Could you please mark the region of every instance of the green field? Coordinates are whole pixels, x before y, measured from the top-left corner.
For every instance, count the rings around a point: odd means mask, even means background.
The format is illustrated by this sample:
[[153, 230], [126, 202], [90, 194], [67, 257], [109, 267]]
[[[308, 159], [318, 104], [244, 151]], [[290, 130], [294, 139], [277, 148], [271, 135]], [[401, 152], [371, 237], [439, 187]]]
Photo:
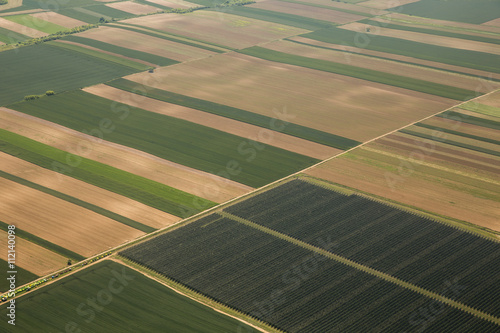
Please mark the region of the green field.
[[[171, 214], [184, 217], [186, 210], [192, 213], [200, 212], [199, 208], [193, 207], [193, 202], [204, 202], [204, 208], [210, 208], [216, 204], [182, 191], [107, 165], [91, 160], [83, 158], [4, 130], [0, 130], [0, 151], [4, 152], [45, 168], [64, 174], [127, 197]], [[77, 166], [71, 166], [67, 163], [74, 164], [78, 161]], [[92, 141], [85, 144], [93, 145]], [[79, 127], [81, 130], [82, 122]]]
[[53, 196], [97, 213], [101, 215], [105, 216], [118, 222], [131, 227], [142, 231], [148, 233], [156, 230], [156, 229], [125, 217], [110, 211], [76, 198], [40, 185], [0, 170], [0, 177], [16, 182], [20, 184], [48, 194]]
[[[199, 332], [210, 333], [233, 332], [254, 332], [254, 330], [236, 320], [177, 293], [135, 271], [115, 262], [105, 260], [54, 283], [37, 290], [16, 301], [16, 323], [15, 330], [7, 323], [6, 304], [0, 308], [0, 312], [4, 320], [0, 321], [0, 332], [92, 332], [99, 333], [122, 332], [167, 332], [186, 333]], [[92, 297], [96, 299], [96, 308], [92, 308], [87, 302]]]
[[451, 134], [460, 136], [473, 139], [476, 140], [485, 142], [495, 144], [500, 146], [500, 141], [475, 135], [473, 135], [449, 129], [431, 125], [420, 123], [414, 124], [414, 126], [416, 126], [438, 131]]
[[[38, 278], [38, 276], [20, 267], [16, 266], [15, 271], [17, 271], [16, 278], [16, 287], [20, 286], [34, 280]], [[2, 272], [2, 279], [0, 279], [0, 292], [9, 291], [9, 283], [6, 279], [10, 274], [5, 273], [10, 270], [8, 267], [8, 262], [0, 258], [0, 268]]]
[[475, 92], [470, 90], [448, 86], [440, 84], [394, 74], [343, 64], [333, 62], [280, 52], [256, 46], [238, 51], [244, 54], [268, 60], [324, 71], [357, 78], [365, 80], [394, 86], [457, 100], [465, 100], [469, 98], [475, 97]]
[[0, 27], [0, 42], [2, 42], [6, 44], [15, 44], [15, 43], [24, 41], [30, 39], [31, 37], [20, 34], [7, 29], [3, 28]]
[[473, 35], [454, 32], [438, 30], [427, 28], [407, 26], [402, 25], [383, 22], [374, 21], [369, 19], [358, 21], [358, 22], [372, 25], [376, 27], [380, 27], [399, 30], [423, 33], [433, 35], [462, 39], [495, 44], [500, 44], [500, 39]]
[[95, 50], [90, 49], [82, 46], [55, 41], [51, 41], [44, 44], [54, 47], [57, 47], [71, 51], [77, 52], [81, 54], [93, 57], [103, 61], [128, 67], [136, 71], [144, 71], [150, 68], [150, 66], [127, 59]]
[[81, 91], [74, 91], [28, 102], [16, 103], [8, 107], [79, 131], [95, 128], [103, 118], [107, 117], [116, 125], [113, 131], [105, 135], [106, 140], [137, 149], [182, 165], [215, 174], [225, 169], [229, 161], [238, 165], [242, 169], [231, 179], [253, 187], [259, 187], [318, 162], [318, 160], [271, 146], [252, 144], [251, 140], [183, 120], [131, 107]]
[[48, 34], [54, 34], [60, 31], [64, 31], [69, 29], [62, 26], [40, 19], [31, 16], [27, 14], [23, 15], [19, 15], [5, 16], [4, 18], [16, 23], [44, 32]]
[[302, 16], [278, 12], [243, 6], [235, 6], [227, 9], [227, 13], [256, 19], [291, 26], [308, 30], [315, 30], [334, 26], [335, 24], [327, 21], [319, 20]]
[[131, 49], [118, 46], [111, 44], [88, 38], [70, 35], [65, 37], [64, 40], [66, 40], [93, 47], [97, 48], [101, 50], [116, 53], [128, 57], [148, 62], [160, 66], [166, 66], [178, 63], [178, 61], [152, 54]]
[[82, 21], [91, 24], [95, 24], [99, 22], [100, 16], [96, 13], [93, 15], [78, 10], [78, 8], [64, 8], [59, 11], [60, 14]]
[[335, 28], [324, 29], [301, 35], [304, 37], [328, 43], [360, 48], [389, 53], [438, 62], [497, 73], [500, 73], [500, 56], [493, 54], [445, 47], [400, 39], [391, 37], [369, 34], [361, 34], [357, 32], [334, 27]]
[[[80, 261], [85, 259], [85, 257], [81, 255], [60, 246], [39, 237], [16, 227], [15, 232], [16, 230], [16, 237], [24, 239], [47, 249], [62, 256], [76, 261]], [[8, 232], [8, 224], [0, 221], [0, 230]]]
[[479, 103], [475, 101], [471, 102], [468, 102], [470, 103], [460, 105], [460, 108], [463, 109], [490, 116], [499, 117], [500, 117], [500, 108], [487, 105]]
[[58, 92], [70, 90], [92, 85], [133, 73], [138, 71], [120, 64], [107, 61], [88, 55], [70, 50], [43, 44], [0, 52], [0, 64], [9, 64], [9, 66], [2, 66], [2, 78], [0, 82], [0, 107], [21, 100], [27, 95], [36, 94], [42, 94], [49, 90]]
[[[140, 85], [135, 82], [121, 78], [105, 84], [124, 90], [140, 94], [144, 94], [148, 97], [174, 104], [180, 105], [191, 108], [225, 117], [265, 128], [269, 128], [272, 123], [272, 118], [240, 109], [213, 102], [154, 88], [148, 86]], [[292, 123], [286, 126], [281, 132], [308, 140], [340, 149], [347, 150], [361, 143], [360, 142]]]
[[496, 0], [422, 0], [393, 8], [391, 10], [411, 15], [443, 20], [464, 22], [468, 23], [477, 24], [483, 23], [500, 17], [500, 2]]
[[500, 120], [496, 121], [479, 117], [469, 116], [453, 110], [449, 110], [437, 115], [439, 117], [453, 119], [455, 120], [458, 119], [462, 122], [493, 129], [500, 130]]

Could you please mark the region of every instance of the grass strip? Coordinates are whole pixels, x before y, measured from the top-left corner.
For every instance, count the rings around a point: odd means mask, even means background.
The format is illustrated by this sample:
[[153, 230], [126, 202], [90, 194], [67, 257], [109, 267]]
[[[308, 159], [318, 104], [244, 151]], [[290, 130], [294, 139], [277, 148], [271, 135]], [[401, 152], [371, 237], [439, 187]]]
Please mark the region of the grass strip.
[[92, 211], [101, 215], [105, 216], [118, 222], [131, 227], [142, 231], [148, 233], [158, 230], [154, 228], [135, 221], [118, 214], [79, 199], [65, 194], [55, 190], [51, 189], [16, 176], [5, 172], [0, 170], [0, 177], [13, 181], [20, 184], [34, 189], [48, 194], [71, 203]]
[[[183, 106], [221, 116], [265, 128], [270, 128], [274, 122], [273, 118], [217, 103], [212, 102], [151, 87], [139, 84], [135, 82], [120, 78], [107, 83], [106, 84], [113, 87], [145, 96], [166, 102]], [[346, 150], [351, 148], [360, 144], [360, 142], [339, 136], [306, 127], [299, 125], [290, 123], [280, 132], [293, 136], [340, 149]]]
[[398, 132], [422, 138], [447, 144], [459, 147], [468, 149], [495, 156], [500, 156], [500, 152], [480, 147], [459, 142], [453, 140], [449, 140], [432, 135], [413, 131], [405, 129], [403, 129]]
[[214, 207], [216, 203], [134, 174], [88, 159], [84, 158], [7, 131], [0, 129], [0, 151], [19, 158], [47, 169], [61, 173], [124, 196], [176, 216], [186, 217], [186, 210], [192, 215], [204, 209], [194, 207], [193, 203], [203, 203], [203, 208]]
[[318, 59], [295, 55], [254, 46], [249, 48], [238, 51], [238, 52], [263, 59], [328, 72], [353, 77], [360, 79], [389, 85], [456, 100], [464, 100], [474, 97], [476, 93], [470, 90], [458, 88], [394, 74], [382, 72], [374, 70]]
[[[85, 259], [85, 257], [79, 254], [60, 246], [46, 240], [16, 227], [15, 232], [16, 232], [16, 236], [31, 242], [49, 250], [62, 256], [70, 259], [76, 261], [80, 261]], [[4, 230], [4, 231], [8, 232], [8, 226], [10, 225], [0, 220], [0, 230]]]
[[166, 66], [174, 64], [179, 63], [179, 61], [157, 55], [122, 47], [111, 44], [88, 38], [71, 35], [64, 38], [63, 40], [66, 40], [89, 46], [97, 48], [104, 51], [116, 53], [124, 56], [144, 61], [149, 62], [156, 65], [162, 66]]

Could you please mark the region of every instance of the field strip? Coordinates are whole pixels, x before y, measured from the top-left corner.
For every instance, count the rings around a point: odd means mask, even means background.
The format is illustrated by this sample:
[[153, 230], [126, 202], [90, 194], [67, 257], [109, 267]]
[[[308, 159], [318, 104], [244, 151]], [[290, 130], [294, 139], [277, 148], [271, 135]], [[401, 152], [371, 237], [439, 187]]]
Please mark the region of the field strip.
[[156, 113], [162, 114], [185, 120], [232, 134], [246, 138], [251, 138], [252, 140], [314, 158], [321, 159], [326, 158], [336, 153], [341, 152], [341, 150], [275, 131], [271, 137], [262, 133], [269, 131], [258, 126], [202, 111], [170, 103], [147, 97], [141, 94], [136, 94], [103, 84], [82, 89], [83, 90], [98, 96]]
[[408, 282], [404, 281], [385, 273], [355, 262], [344, 257], [332, 253], [294, 238], [247, 220], [224, 211], [217, 212], [222, 216], [243, 224], [268, 234], [289, 242], [306, 249], [315, 252], [331, 259], [387, 281], [402, 287], [413, 291], [428, 297], [442, 302], [446, 304], [474, 315], [478, 317], [500, 325], [500, 318], [494, 316], [475, 309], [466, 305], [420, 287]]
[[[223, 303], [215, 302], [218, 305], [217, 307], [208, 303], [213, 301], [198, 293], [187, 290], [183, 285], [179, 284], [160, 274], [139, 265], [123, 257], [119, 256], [120, 257], [111, 257], [109, 259], [136, 271], [137, 272], [161, 284], [179, 294], [193, 300], [218, 312], [242, 322], [262, 332], [266, 333], [270, 332], [249, 322], [240, 317], [231, 314], [228, 312], [235, 312], [234, 309], [227, 308]], [[282, 332], [274, 328], [272, 332]], [[188, 294], [190, 293], [199, 297]]]
[[412, 159], [403, 157], [397, 154], [395, 154], [381, 150], [369, 147], [363, 147], [363, 149], [380, 154], [402, 160], [409, 161], [414, 164], [417, 164], [430, 167], [436, 169], [442, 170], [451, 173], [464, 176], [478, 180], [498, 185], [500, 185], [500, 181], [497, 181], [493, 179], [477, 176], [474, 174], [464, 172], [454, 169], [446, 168], [446, 167], [431, 163], [421, 161], [417, 161]]
[[[31, 272], [39, 276], [43, 276], [61, 268], [65, 267], [68, 259], [61, 255], [51, 251], [41, 246], [19, 237], [16, 237], [15, 248], [16, 248], [15, 259], [15, 265]], [[0, 233], [0, 246], [3, 250], [8, 248], [8, 232], [1, 230]], [[2, 251], [0, 258], [6, 261], [8, 260], [8, 255], [7, 251]]]
[[156, 229], [125, 217], [110, 211], [76, 198], [48, 188], [24, 179], [2, 171], [0, 169], [0, 177], [13, 181], [17, 183], [45, 193], [92, 211], [101, 215], [105, 216], [118, 222], [144, 232], [147, 233], [154, 231]]

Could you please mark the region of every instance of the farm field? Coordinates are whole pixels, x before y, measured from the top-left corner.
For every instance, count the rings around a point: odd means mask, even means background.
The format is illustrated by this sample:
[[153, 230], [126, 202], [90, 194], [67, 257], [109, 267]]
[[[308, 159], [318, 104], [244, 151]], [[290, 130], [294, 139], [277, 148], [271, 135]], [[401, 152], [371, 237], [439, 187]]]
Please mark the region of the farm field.
[[319, 59], [364, 68], [397, 75], [404, 73], [404, 76], [416, 79], [455, 87], [472, 91], [476, 89], [480, 92], [487, 92], [500, 87], [500, 83], [491, 82], [489, 88], [480, 84], [479, 78], [443, 71], [439, 71], [435, 69], [422, 66], [415, 65], [379, 58], [353, 53], [348, 55], [340, 50], [329, 49], [316, 47], [286, 40], [280, 40], [263, 45], [264, 48], [276, 51], [315, 59]]
[[[409, 205], [499, 231], [500, 216], [496, 204], [500, 198], [500, 183], [498, 182], [500, 147], [500, 130], [498, 118], [456, 108], [375, 141], [307, 172], [308, 174]], [[483, 105], [499, 99], [497, 92], [468, 103], [463, 107], [473, 109], [473, 105]]]
[[[38, 278], [38, 276], [20, 267], [16, 267], [17, 269], [16, 281], [17, 285], [21, 285], [29, 282], [37, 278]], [[0, 290], [4, 291], [8, 291], [10, 288], [9, 284], [10, 285], [9, 281], [5, 278], [5, 279], [0, 280]], [[1, 269], [5, 272], [9, 271], [8, 266], [8, 262], [2, 259], [0, 259], [0, 269]]]
[[[376, 9], [386, 9], [393, 8], [396, 3], [394, 2], [385, 0], [369, 0], [367, 1], [362, 1], [358, 4], [361, 6], [364, 6]], [[398, 0], [397, 4], [401, 5], [405, 5], [407, 4], [416, 2], [421, 0]]]
[[1, 198], [0, 205], [1, 211], [0, 220], [8, 224], [14, 224], [21, 229], [33, 234], [55, 244], [87, 257], [129, 240], [134, 239], [144, 234], [143, 232], [125, 225], [96, 213], [47, 194], [0, 177], [1, 187], [5, 190], [0, 194]]
[[25, 35], [28, 36], [32, 38], [41, 37], [46, 35], [48, 34], [38, 30], [7, 19], [2, 17], [0, 17], [0, 28], [9, 30], [21, 35]]
[[[348, 260], [343, 254], [357, 249], [359, 253], [375, 256], [380, 260], [395, 253], [380, 240], [405, 229], [403, 224], [393, 231], [395, 224], [389, 224], [385, 232], [367, 245], [356, 241], [365, 233], [373, 236], [372, 230], [382, 217], [397, 224], [405, 223], [417, 228], [425, 219], [373, 201], [363, 209], [362, 197], [344, 195], [296, 180], [265, 192], [217, 213], [202, 218], [185, 226], [122, 251], [120, 255], [156, 271], [209, 297], [223, 302], [283, 330], [294, 332], [334, 331], [353, 332], [366, 331], [368, 327], [391, 331], [408, 330], [417, 324], [404, 319], [430, 300], [410, 286], [406, 289], [401, 288], [398, 279], [389, 279], [384, 268], [380, 275], [363, 263]], [[479, 247], [480, 243], [496, 251], [480, 264], [491, 284], [498, 279], [493, 262], [499, 259], [500, 244], [428, 220], [429, 226], [442, 230], [429, 243], [446, 240], [459, 247], [469, 241], [470, 249]], [[459, 312], [459, 306], [448, 309], [431, 328], [451, 332], [445, 325], [457, 325], [449, 316], [463, 320], [463, 325], [494, 331], [499, 326]], [[474, 294], [487, 291], [486, 287], [477, 288], [478, 278], [468, 280], [467, 270], [464, 277], [473, 292], [459, 295], [491, 313], [499, 310], [495, 303], [494, 296], [473, 298]], [[408, 231], [403, 241], [400, 237], [390, 238], [408, 252], [402, 262], [410, 258], [417, 260], [409, 246], [417, 237]], [[274, 225], [264, 224], [250, 216], [252, 211], [263, 218], [276, 222], [271, 216], [279, 211], [288, 218], [278, 219], [287, 230]], [[373, 209], [379, 218], [373, 222], [366, 218], [358, 222], [359, 232], [347, 222], [363, 215], [364, 209]], [[445, 283], [438, 274], [425, 281], [440, 293]], [[328, 200], [335, 197], [346, 202], [339, 207], [330, 205]], [[344, 209], [343, 214], [326, 217], [326, 212]], [[482, 255], [480, 251], [469, 254], [471, 260]], [[243, 220], [227, 211], [253, 218]], [[285, 200], [273, 200], [277, 191]], [[337, 234], [329, 228], [343, 229], [344, 233]], [[196, 244], [186, 241], [188, 237], [197, 239]], [[291, 229], [299, 240], [288, 236]], [[427, 254], [424, 243], [418, 249]], [[313, 207], [319, 214], [314, 213], [309, 202], [314, 202]], [[449, 256], [450, 252], [444, 251], [441, 256]], [[218, 241], [222, 237], [229, 240], [224, 242]], [[302, 241], [305, 236], [311, 245]], [[428, 263], [430, 274], [433, 263]], [[462, 282], [458, 277], [453, 283]], [[443, 250], [436, 246], [433, 251]], [[374, 304], [370, 299], [379, 299]], [[303, 205], [298, 197], [305, 200]], [[262, 305], [272, 304], [271, 308]], [[317, 224], [321, 219], [324, 224]]]
[[[2, 78], [4, 78], [0, 83], [0, 105], [3, 106], [21, 100], [27, 95], [42, 94], [49, 90], [57, 92], [66, 91], [99, 83], [128, 74], [134, 73], [138, 70], [81, 53], [47, 45], [36, 45], [21, 48], [18, 53], [14, 50], [0, 52], [0, 62], [15, 64], [3, 68]], [[41, 67], [39, 63], [45, 64]]]
[[368, 7], [358, 5], [353, 2], [349, 3], [348, 1], [342, 2], [334, 2], [326, 0], [304, 0], [300, 1], [296, 0], [280, 0], [285, 2], [298, 3], [306, 4], [310, 6], [315, 6], [321, 8], [326, 8], [330, 7], [332, 9], [336, 9], [340, 11], [344, 11], [348, 13], [356, 14], [364, 16], [371, 16], [375, 14], [381, 15], [387, 12], [383, 11], [375, 11], [371, 8], [366, 8]]
[[32, 29], [41, 31], [48, 34], [52, 34], [57, 32], [66, 30], [65, 26], [61, 26], [51, 22], [45, 20], [39, 17], [36, 18], [28, 14], [22, 15], [15, 15], [3, 17], [6, 19], [11, 21], [28, 27]]
[[348, 46], [361, 46], [364, 48], [375, 51], [391, 53], [420, 59], [433, 61], [447, 64], [496, 73], [500, 73], [500, 69], [498, 66], [500, 56], [493, 54], [468, 50], [462, 50], [450, 47], [441, 46], [380, 35], [370, 35], [369, 42], [370, 43], [366, 44], [366, 33], [363, 34], [365, 42], [360, 41], [361, 36], [357, 32], [335, 27], [333, 28], [318, 30], [301, 36], [323, 42]]
[[152, 13], [156, 12], [160, 9], [155, 7], [143, 4], [130, 1], [123, 1], [121, 2], [114, 2], [106, 5], [108, 6], [108, 7], [116, 9], [127, 12], [132, 14], [137, 15]]
[[[15, 261], [16, 265], [33, 273], [38, 276], [43, 276], [66, 266], [68, 258], [66, 258], [60, 255], [50, 251], [38, 245], [18, 237], [16, 237], [16, 256]], [[8, 233], [2, 230], [0, 233], [0, 244], [4, 249], [8, 249]], [[4, 261], [8, 260], [7, 252], [1, 254], [0, 259]]]
[[424, 0], [419, 1], [392, 8], [392, 10], [402, 13], [417, 16], [443, 20], [456, 21], [477, 24], [479, 24], [498, 18], [500, 11], [500, 5], [497, 1], [481, 0], [457, 0], [452, 2], [446, 1]]
[[30, 16], [34, 17], [35, 19], [39, 19], [53, 23], [66, 28], [73, 28], [79, 26], [86, 25], [86, 22], [80, 21], [60, 14], [56, 12], [41, 12], [39, 13], [31, 14]]
[[13, 31], [0, 27], [0, 40], [2, 43], [2, 45], [7, 44], [15, 43], [24, 41], [31, 38], [28, 36], [22, 35]]
[[[152, 87], [241, 109], [270, 117], [275, 117], [273, 110], [285, 109], [292, 123], [358, 141], [365, 141], [421, 118], [430, 115], [454, 104], [451, 100], [398, 88], [321, 71], [264, 60], [240, 54], [226, 54], [156, 70], [149, 80]], [[126, 76], [126, 79], [141, 83], [148, 78], [149, 73]]]
[[[218, 176], [205, 173], [155, 157], [137, 150], [103, 141], [100, 145], [94, 144], [95, 139], [91, 136], [11, 110], [5, 109], [0, 109], [0, 127], [4, 129], [73, 154], [78, 146], [82, 151], [82, 155], [87, 158], [166, 185], [201, 197], [216, 202], [222, 202], [251, 190], [252, 188]], [[142, 217], [148, 219], [149, 223], [170, 223], [174, 221], [167, 213], [162, 212], [161, 217], [155, 218], [154, 212], [150, 211]], [[119, 196], [121, 201], [130, 207], [147, 207], [139, 202], [133, 204], [126, 200], [123, 196]], [[59, 173], [56, 178], [71, 178]], [[139, 214], [147, 213], [140, 210]], [[112, 206], [117, 207], [115, 202]]]
[[82, 37], [114, 45], [125, 48], [143, 52], [162, 57], [173, 59], [177, 61], [186, 61], [204, 57], [214, 54], [214, 52], [179, 43], [174, 42], [147, 35], [142, 33], [111, 27], [105, 26], [98, 29], [92, 29], [76, 35], [78, 37]]
[[192, 13], [183, 15], [177, 14], [161, 14], [150, 17], [141, 17], [123, 21], [123, 23], [131, 24], [160, 30], [164, 32], [187, 37], [232, 48], [243, 48], [267, 41], [299, 34], [308, 31], [306, 30], [263, 21], [238, 16], [220, 12], [202, 11], [197, 11]]
[[123, 196], [119, 195], [59, 173], [46, 169], [4, 153], [0, 153], [2, 161], [0, 164], [0, 171], [13, 175], [42, 186], [65, 194], [89, 203], [120, 215], [148, 226], [159, 229], [177, 221], [178, 217], [165, 213]]
[[339, 153], [341, 150], [325, 146], [275, 131], [265, 130], [261, 127], [255, 126], [219, 116], [174, 104], [172, 104], [155, 99], [122, 90], [104, 84], [85, 88], [84, 91], [105, 98], [134, 107], [140, 107], [145, 110], [174, 117], [219, 130], [228, 133], [242, 137], [249, 138], [262, 143], [318, 159], [325, 159]]
[[[110, 121], [117, 123], [115, 130], [106, 135], [107, 140], [122, 145], [137, 149], [182, 165], [217, 175], [218, 170], [224, 170], [230, 160], [232, 168], [239, 171], [225, 177], [255, 188], [316, 163], [318, 160], [270, 146], [260, 149], [259, 154], [247, 139], [171, 117], [154, 113], [136, 108], [123, 107], [109, 100], [81, 91], [75, 91], [29, 102], [25, 102], [9, 105], [12, 109], [56, 123], [80, 131], [93, 128], [102, 118], [103, 114], [108, 114]], [[113, 110], [128, 110], [125, 117], [116, 114]], [[115, 105], [114, 109], [109, 107]]]
[[466, 100], [475, 96], [475, 92], [473, 91], [430, 82], [397, 74], [393, 74], [376, 70], [362, 68], [348, 64], [342, 64], [325, 60], [305, 57], [272, 50], [259, 46], [256, 46], [239, 51], [244, 54], [276, 62], [282, 63], [324, 71], [356, 78], [372, 82], [380, 83], [388, 85], [446, 98], [460, 100]]
[[343, 24], [363, 19], [363, 16], [328, 9], [309, 6], [304, 4], [280, 1], [276, 0], [263, 0], [247, 6], [250, 8], [255, 8], [277, 12], [301, 16], [330, 22], [338, 24]]
[[[146, 277], [140, 273], [110, 260], [106, 260], [68, 277], [38, 290], [16, 302], [19, 316], [16, 322], [16, 332], [32, 332], [36, 330], [50, 331], [54, 329], [63, 330], [68, 327], [99, 333], [114, 331], [156, 332], [167, 330], [174, 332], [230, 332], [238, 329], [252, 332], [250, 327], [232, 318], [226, 316], [173, 291], [159, 283]], [[86, 299], [92, 295], [101, 295], [104, 290], [110, 297], [109, 304], [107, 298], [102, 304], [106, 304], [105, 311], [97, 310], [86, 304]], [[7, 321], [1, 321], [0, 326], [2, 330], [10, 329]], [[0, 310], [4, 316], [7, 311], [5, 304]], [[46, 308], [43, 314], [39, 312], [40, 307]]]
[[[400, 39], [444, 47], [474, 51], [499, 55], [498, 45], [497, 45], [500, 40], [494, 40], [496, 44], [448, 36], [442, 36], [426, 33], [393, 29], [382, 26], [374, 27], [371, 25], [359, 22], [344, 24], [341, 28], [360, 33], [365, 33], [369, 36], [382, 36]], [[371, 32], [373, 28], [373, 34]]]

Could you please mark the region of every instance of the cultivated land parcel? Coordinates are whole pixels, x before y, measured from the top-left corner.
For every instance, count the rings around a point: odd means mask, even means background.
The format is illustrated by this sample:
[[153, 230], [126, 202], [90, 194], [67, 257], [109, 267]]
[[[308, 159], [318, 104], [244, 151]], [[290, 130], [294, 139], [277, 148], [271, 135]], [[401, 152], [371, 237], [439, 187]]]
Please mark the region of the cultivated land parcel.
[[[0, 252], [0, 269], [7, 271], [8, 225], [16, 225], [18, 286], [17, 310], [16, 326], [0, 321], [1, 331], [25, 332], [57, 330], [160, 332], [367, 332], [371, 331], [496, 332], [500, 329], [499, 271], [500, 131], [499, 2], [462, 0], [350, 1], [303, 0], [227, 1], [64, 1], [54, 8], [38, 0], [12, 1], [0, 6]], [[104, 253], [112, 259], [97, 263]], [[3, 279], [2, 292], [10, 288]]]

